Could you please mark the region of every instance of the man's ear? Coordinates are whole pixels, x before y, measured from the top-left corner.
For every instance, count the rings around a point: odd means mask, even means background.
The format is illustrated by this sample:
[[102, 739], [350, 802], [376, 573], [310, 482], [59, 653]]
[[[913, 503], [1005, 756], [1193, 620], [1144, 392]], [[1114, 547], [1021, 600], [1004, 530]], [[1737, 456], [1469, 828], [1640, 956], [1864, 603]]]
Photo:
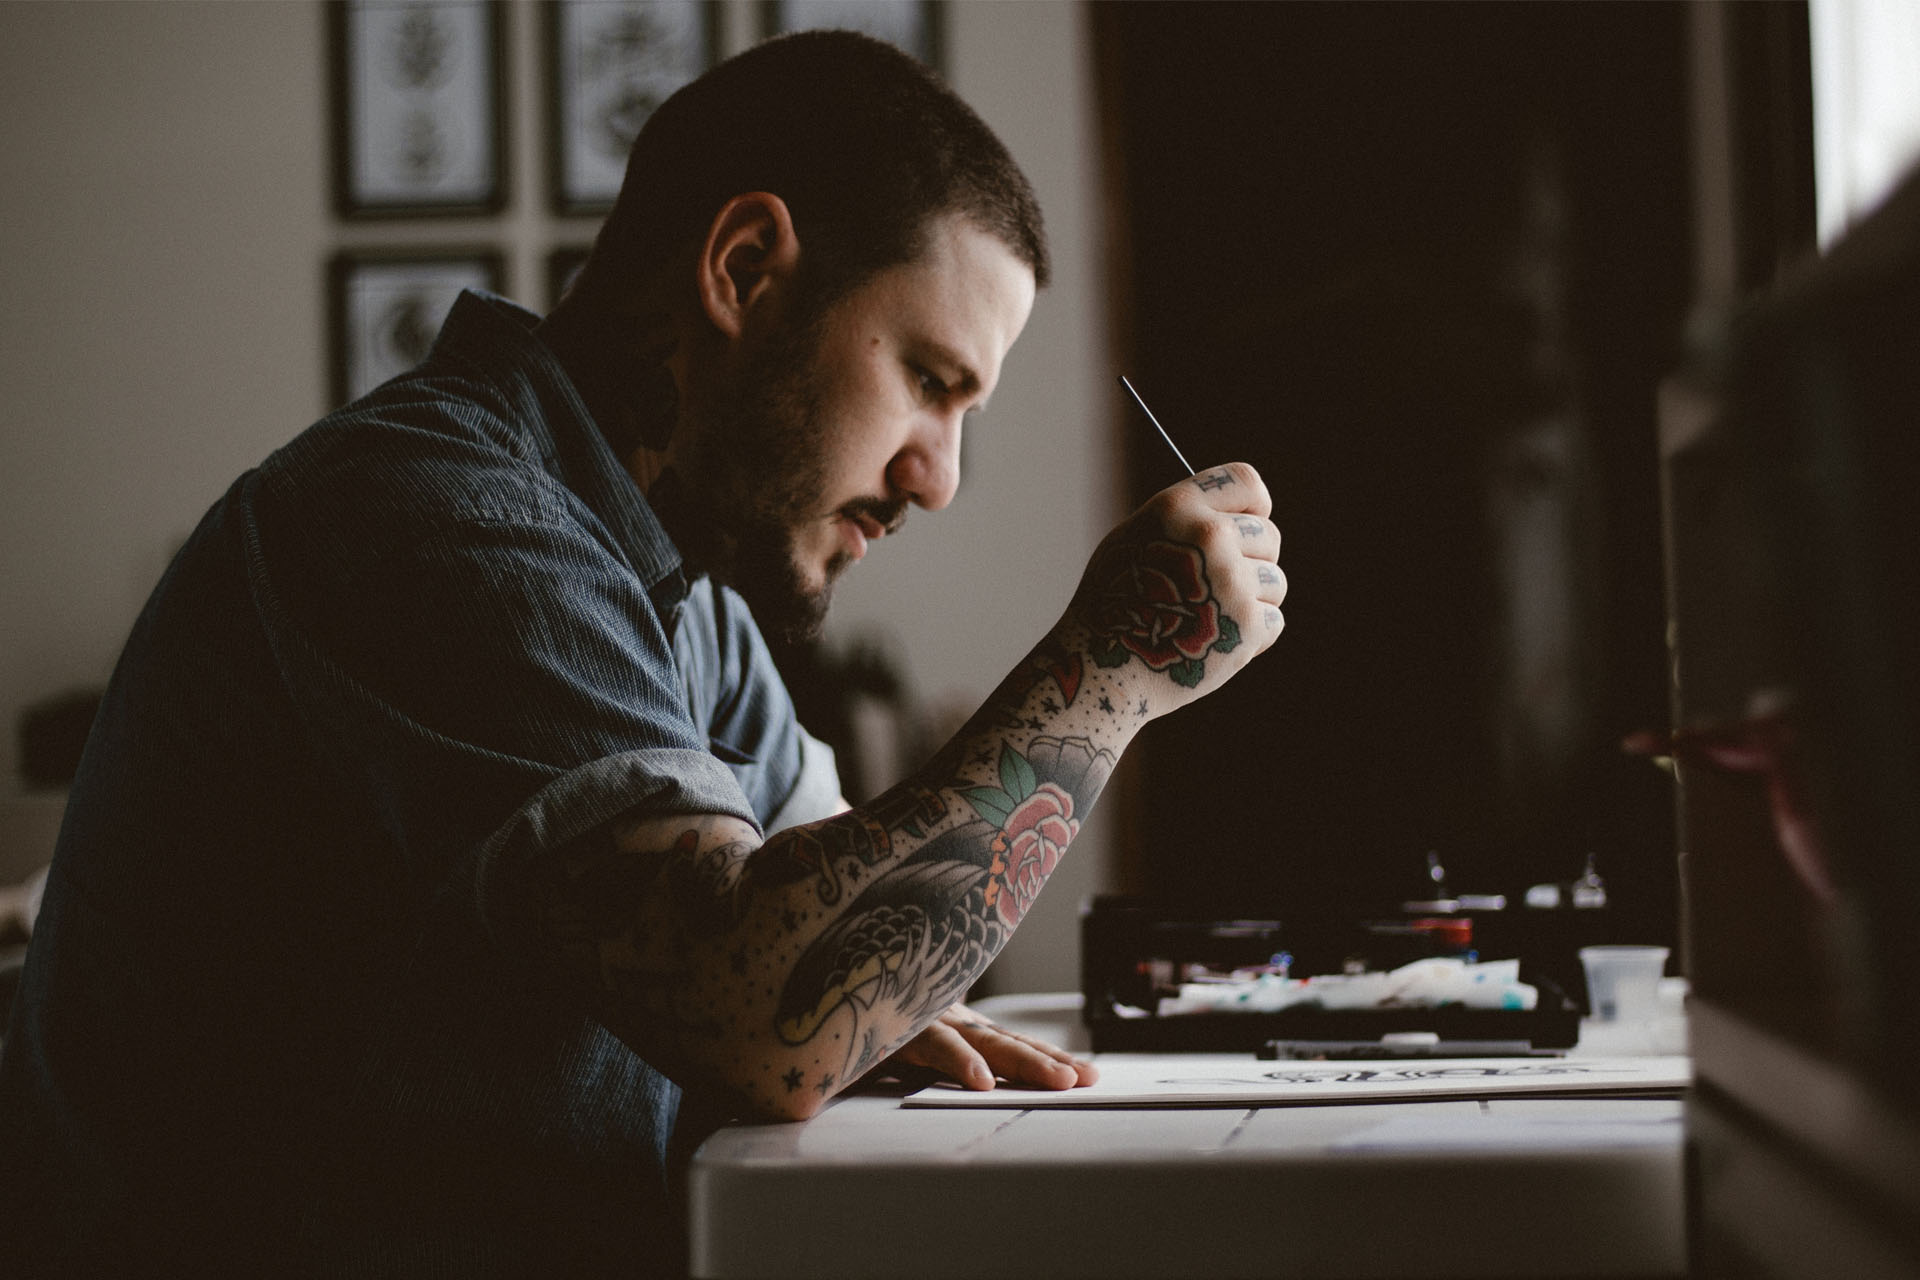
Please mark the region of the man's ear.
[[703, 310], [713, 325], [729, 338], [737, 338], [743, 330], [747, 312], [764, 299], [778, 293], [790, 280], [798, 264], [799, 246], [788, 207], [781, 198], [763, 191], [735, 196], [724, 205], [712, 222], [697, 265], [697, 284]]

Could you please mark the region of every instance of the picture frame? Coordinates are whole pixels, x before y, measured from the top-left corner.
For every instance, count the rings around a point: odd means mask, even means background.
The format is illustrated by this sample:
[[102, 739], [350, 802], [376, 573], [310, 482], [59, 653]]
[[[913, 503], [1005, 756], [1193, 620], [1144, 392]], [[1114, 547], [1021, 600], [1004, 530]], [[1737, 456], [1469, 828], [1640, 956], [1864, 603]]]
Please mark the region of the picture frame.
[[546, 0], [550, 133], [550, 191], [553, 210], [564, 215], [598, 215], [610, 210], [619, 191], [632, 141], [654, 108], [713, 64], [720, 44], [720, 6], [710, 0]]
[[591, 245], [566, 245], [553, 248], [548, 252], [546, 267], [547, 307], [549, 311], [556, 306], [577, 273], [586, 261], [591, 251]]
[[330, 391], [333, 405], [346, 404], [424, 359], [459, 293], [470, 288], [498, 292], [505, 276], [503, 256], [496, 250], [484, 247], [353, 249], [335, 253], [329, 264]]
[[944, 74], [944, 12], [941, 0], [760, 0], [762, 35], [769, 36], [791, 31], [827, 28], [853, 29], [887, 41], [914, 55], [938, 73]]
[[506, 59], [503, 0], [331, 0], [327, 6], [332, 87], [335, 210], [346, 219], [489, 215], [505, 207], [507, 191]]

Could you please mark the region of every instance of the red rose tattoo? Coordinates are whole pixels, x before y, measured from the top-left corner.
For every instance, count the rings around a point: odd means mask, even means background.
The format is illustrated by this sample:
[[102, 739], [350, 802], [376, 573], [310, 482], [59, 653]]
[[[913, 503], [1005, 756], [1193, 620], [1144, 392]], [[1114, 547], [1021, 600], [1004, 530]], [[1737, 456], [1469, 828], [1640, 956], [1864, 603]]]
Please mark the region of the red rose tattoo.
[[1165, 671], [1177, 683], [1190, 688], [1198, 684], [1204, 672], [1204, 657], [1213, 650], [1230, 651], [1240, 642], [1237, 624], [1219, 608], [1204, 574], [1204, 556], [1194, 547], [1157, 539], [1141, 546], [1114, 548], [1095, 567], [1096, 592], [1091, 605], [1092, 655], [1098, 667], [1120, 667], [1135, 655], [1154, 671]]
[[1017, 927], [1081, 825], [1073, 816], [1073, 798], [1053, 782], [1045, 782], [1018, 804], [992, 842], [993, 859], [987, 892], [988, 902], [1009, 929]]

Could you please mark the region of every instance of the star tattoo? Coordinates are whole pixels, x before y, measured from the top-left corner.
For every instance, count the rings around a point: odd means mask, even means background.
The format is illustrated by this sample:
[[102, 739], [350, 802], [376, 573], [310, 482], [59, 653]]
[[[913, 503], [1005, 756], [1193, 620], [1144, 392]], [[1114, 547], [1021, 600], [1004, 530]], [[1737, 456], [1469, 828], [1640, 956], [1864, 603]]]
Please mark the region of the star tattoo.
[[799, 1088], [804, 1078], [803, 1074], [798, 1067], [793, 1067], [781, 1077], [788, 1091], [793, 1092]]

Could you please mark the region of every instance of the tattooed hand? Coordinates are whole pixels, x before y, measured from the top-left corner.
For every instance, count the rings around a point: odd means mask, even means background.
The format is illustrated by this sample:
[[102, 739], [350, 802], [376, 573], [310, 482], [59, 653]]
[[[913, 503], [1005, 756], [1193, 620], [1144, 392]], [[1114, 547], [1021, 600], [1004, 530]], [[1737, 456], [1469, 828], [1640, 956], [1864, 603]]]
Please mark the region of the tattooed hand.
[[[1110, 671], [1127, 686], [1142, 716], [1162, 714], [1219, 686], [1276, 640], [1285, 623], [1280, 608], [1288, 584], [1276, 561], [1282, 538], [1269, 518], [1272, 500], [1252, 466], [1234, 463], [1207, 469], [1160, 492], [1109, 534], [1094, 554], [1067, 614], [1065, 629], [1083, 631], [1085, 651], [1095, 667]], [[1062, 635], [1071, 648], [1081, 635]]]

